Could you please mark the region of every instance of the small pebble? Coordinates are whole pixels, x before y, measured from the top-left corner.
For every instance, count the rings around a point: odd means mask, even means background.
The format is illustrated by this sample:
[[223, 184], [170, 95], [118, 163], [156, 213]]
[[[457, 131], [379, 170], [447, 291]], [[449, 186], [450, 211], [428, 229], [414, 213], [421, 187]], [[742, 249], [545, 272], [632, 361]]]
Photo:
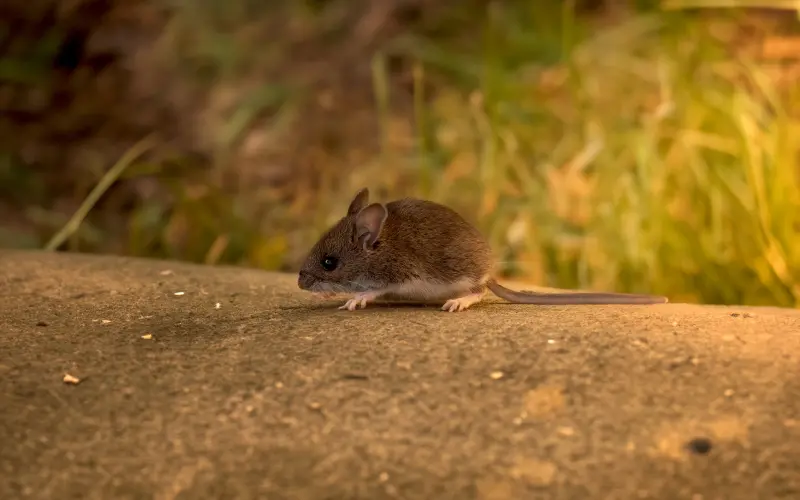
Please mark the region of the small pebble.
[[724, 395], [725, 397], [729, 397], [733, 396], [735, 392], [731, 389], [728, 389], [724, 391]]
[[505, 374], [501, 371], [495, 371], [491, 373], [490, 376], [493, 380], [497, 380], [501, 379], [504, 375]]
[[379, 480], [380, 482], [384, 482], [388, 481], [389, 477], [388, 473], [384, 472], [381, 472], [379, 476]]
[[185, 294], [185, 292], [181, 291], [177, 292], [174, 292], [174, 295], [177, 296], [181, 296]]
[[75, 385], [79, 383], [80, 379], [69, 374], [65, 374], [63, 378], [63, 382], [66, 383]]
[[153, 338], [153, 335], [149, 333], [141, 336], [142, 339], [149, 340]]
[[695, 438], [688, 442], [687, 445], [688, 449], [693, 453], [697, 454], [704, 455], [710, 452], [712, 447], [711, 441], [707, 438]]

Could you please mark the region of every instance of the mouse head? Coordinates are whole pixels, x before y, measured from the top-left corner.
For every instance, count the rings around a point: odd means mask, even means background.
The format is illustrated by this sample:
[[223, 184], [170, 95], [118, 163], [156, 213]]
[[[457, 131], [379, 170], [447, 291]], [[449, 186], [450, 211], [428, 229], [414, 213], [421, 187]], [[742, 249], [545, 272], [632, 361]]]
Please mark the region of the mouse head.
[[369, 204], [369, 193], [367, 188], [363, 188], [355, 196], [348, 207], [347, 214], [328, 230], [312, 248], [299, 272], [298, 287], [312, 292], [335, 293], [365, 292], [377, 285], [369, 278], [370, 262], [376, 258], [375, 252], [380, 244], [379, 238], [388, 214], [386, 207], [378, 203]]

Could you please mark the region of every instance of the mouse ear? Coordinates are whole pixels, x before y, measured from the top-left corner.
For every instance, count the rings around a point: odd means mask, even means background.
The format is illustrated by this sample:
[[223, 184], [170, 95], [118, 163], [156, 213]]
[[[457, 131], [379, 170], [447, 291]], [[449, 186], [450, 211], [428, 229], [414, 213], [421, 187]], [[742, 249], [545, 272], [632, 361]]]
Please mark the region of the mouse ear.
[[355, 234], [356, 238], [362, 245], [364, 249], [369, 249], [373, 248], [379, 237], [386, 219], [388, 216], [388, 211], [384, 205], [378, 203], [374, 203], [360, 210], [356, 217], [356, 229]]
[[347, 214], [350, 215], [355, 215], [364, 208], [367, 204], [369, 200], [369, 193], [368, 188], [363, 188], [358, 191], [349, 206]]

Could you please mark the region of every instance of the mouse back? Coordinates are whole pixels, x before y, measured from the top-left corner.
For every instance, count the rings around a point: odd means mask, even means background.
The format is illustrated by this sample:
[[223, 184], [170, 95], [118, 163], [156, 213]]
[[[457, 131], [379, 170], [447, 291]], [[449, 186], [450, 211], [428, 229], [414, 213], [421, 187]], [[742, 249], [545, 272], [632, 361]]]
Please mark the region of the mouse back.
[[395, 252], [402, 264], [414, 269], [414, 277], [445, 283], [451, 283], [466, 279], [478, 281], [491, 270], [492, 254], [488, 243], [478, 229], [454, 210], [446, 206], [432, 201], [412, 198], [404, 198], [387, 204], [390, 216], [387, 222], [387, 243]]

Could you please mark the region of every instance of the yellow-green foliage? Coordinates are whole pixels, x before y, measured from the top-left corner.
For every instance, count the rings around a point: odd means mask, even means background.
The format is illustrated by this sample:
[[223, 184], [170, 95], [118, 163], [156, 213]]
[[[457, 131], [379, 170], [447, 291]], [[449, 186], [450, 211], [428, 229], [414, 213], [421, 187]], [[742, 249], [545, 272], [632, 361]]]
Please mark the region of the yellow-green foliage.
[[[791, 86], [781, 86], [773, 71], [737, 54], [733, 25], [665, 12], [622, 16], [624, 20], [575, 20], [569, 3], [518, 1], [494, 4], [487, 10], [465, 3], [467, 26], [456, 19], [440, 21], [436, 36], [402, 37], [374, 59], [375, 111], [382, 124], [382, 154], [343, 173], [340, 165], [321, 165], [315, 191], [299, 189], [292, 202], [264, 187], [241, 184], [237, 191], [224, 188], [218, 180], [238, 169], [230, 154], [240, 134], [266, 104], [284, 100], [283, 108], [291, 110], [292, 100], [270, 91], [243, 100], [242, 108], [218, 134], [220, 146], [209, 175], [185, 165], [182, 173], [159, 175], [160, 186], [171, 195], [136, 206], [127, 228], [127, 253], [215, 263], [238, 263], [273, 269], [292, 269], [325, 227], [339, 216], [356, 189], [368, 185], [376, 198], [416, 195], [447, 203], [478, 223], [498, 253], [498, 272], [553, 287], [660, 293], [674, 301], [800, 306], [800, 188], [798, 172], [800, 121], [796, 112], [800, 97]], [[218, 69], [215, 78], [237, 79], [245, 53], [262, 54], [263, 49], [221, 44], [212, 36], [201, 43], [188, 36], [186, 61], [201, 60], [199, 67]], [[393, 109], [387, 68], [390, 56], [415, 62], [414, 128], [404, 127], [407, 109]], [[286, 113], [286, 118], [264, 128], [285, 133], [296, 114]], [[183, 31], [203, 24], [183, 13]], [[136, 164], [125, 175], [135, 176], [144, 166]], [[62, 242], [70, 233], [62, 232], [53, 241]]]
[[641, 16], [569, 47], [565, 65], [548, 66], [507, 61], [509, 55], [524, 50], [523, 19], [502, 18], [486, 38], [495, 37], [476, 71], [480, 81], [470, 93], [445, 87], [432, 105], [420, 110], [430, 133], [422, 141], [422, 179], [437, 179], [419, 188], [428, 197], [471, 210], [504, 259], [501, 268], [551, 286], [605, 290], [646, 291], [670, 295], [673, 301], [800, 305], [800, 188], [798, 170], [800, 121], [794, 112], [798, 95], [781, 90], [763, 70], [727, 52], [712, 31], [713, 25], [689, 20], [666, 22], [664, 16]]

